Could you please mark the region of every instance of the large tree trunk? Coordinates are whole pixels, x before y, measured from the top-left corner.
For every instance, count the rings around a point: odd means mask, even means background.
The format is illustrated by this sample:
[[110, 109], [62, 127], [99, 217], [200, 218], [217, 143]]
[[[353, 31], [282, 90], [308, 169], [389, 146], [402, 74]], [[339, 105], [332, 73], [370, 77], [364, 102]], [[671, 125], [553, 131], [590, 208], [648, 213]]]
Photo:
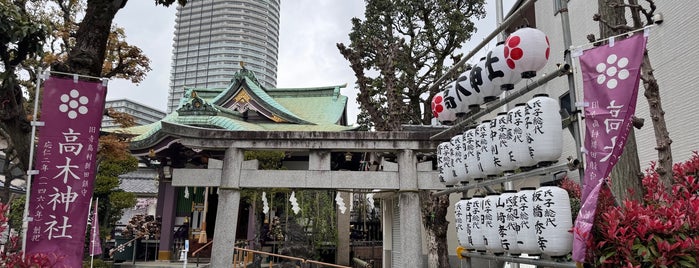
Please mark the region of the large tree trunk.
[[672, 140], [670, 139], [664, 115], [665, 113], [662, 108], [659, 87], [653, 73], [653, 69], [646, 49], [641, 67], [641, 78], [645, 87], [644, 95], [647, 99], [656, 139], [656, 146], [655, 148], [658, 152], [658, 164], [656, 168], [662, 182], [669, 192], [673, 183], [673, 178], [672, 167], [673, 163], [671, 147]]
[[5, 163], [1, 172], [5, 177], [4, 188], [0, 194], [0, 202], [8, 203], [10, 195], [10, 187], [13, 176], [11, 171], [16, 165], [22, 170], [27, 170], [29, 158], [30, 140], [31, 127], [23, 105], [23, 97], [17, 79], [13, 74], [15, 68], [8, 65], [4, 73], [9, 74], [7, 78], [1, 79], [0, 84], [3, 88], [0, 92], [2, 92], [0, 107], [0, 121], [3, 125], [1, 129], [0, 139], [5, 140], [7, 146], [3, 149], [5, 154], [4, 159]]
[[[627, 139], [623, 152], [619, 159], [619, 162], [615, 165], [610, 174], [611, 182], [610, 188], [618, 204], [622, 205], [622, 201], [627, 199], [640, 200], [643, 194], [643, 190], [640, 174], [641, 172], [634, 129], [632, 128]], [[600, 18], [608, 23], [600, 23], [600, 38], [604, 39], [621, 33], [623, 30], [613, 28], [608, 26], [626, 25], [625, 10], [624, 6], [617, 6], [625, 4], [623, 0], [598, 0], [599, 12]]]
[[447, 241], [447, 231], [449, 223], [446, 219], [447, 209], [449, 205], [449, 195], [433, 196], [431, 191], [423, 190], [419, 192], [421, 204], [422, 220], [425, 228], [427, 241], [428, 253], [427, 267], [434, 268], [449, 268]]
[[69, 52], [67, 62], [64, 64], [54, 66], [54, 69], [59, 71], [100, 77], [105, 56], [106, 44], [109, 37], [110, 31], [115, 14], [126, 4], [127, 0], [89, 0], [84, 18], [76, 34], [76, 43], [73, 49]]

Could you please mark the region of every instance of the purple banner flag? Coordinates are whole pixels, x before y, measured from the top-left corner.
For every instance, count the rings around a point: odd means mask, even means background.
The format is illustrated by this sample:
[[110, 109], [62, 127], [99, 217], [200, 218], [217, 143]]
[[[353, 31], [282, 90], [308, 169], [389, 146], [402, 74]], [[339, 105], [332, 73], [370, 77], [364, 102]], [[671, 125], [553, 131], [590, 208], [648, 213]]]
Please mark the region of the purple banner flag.
[[640, 66], [642, 62], [646, 41], [645, 35], [637, 34], [629, 38], [617, 42], [612, 46], [607, 45], [591, 49], [584, 52], [580, 59], [583, 81], [585, 128], [584, 146], [586, 154], [582, 196], [582, 205], [574, 226], [573, 259], [579, 262], [584, 262], [586, 253], [586, 243], [589, 238], [594, 220], [599, 191], [603, 181], [610, 173], [613, 167], [617, 162], [622, 152], [631, 127], [631, 118], [634, 114], [637, 98], [639, 83]]
[[98, 203], [99, 199], [96, 199], [94, 203], [94, 209], [92, 214], [90, 242], [90, 256], [102, 255], [102, 251], [101, 242], [99, 234], [98, 208]]
[[89, 82], [52, 77], [46, 80], [42, 98], [41, 119], [45, 124], [40, 130], [34, 170], [38, 170], [38, 174], [34, 176], [29, 201], [29, 215], [32, 219], [29, 223], [27, 234], [27, 256], [42, 253], [57, 257], [56, 267], [82, 267], [83, 253], [87, 219], [93, 190], [95, 175], [95, 161], [99, 137], [99, 133], [107, 87], [100, 82]]

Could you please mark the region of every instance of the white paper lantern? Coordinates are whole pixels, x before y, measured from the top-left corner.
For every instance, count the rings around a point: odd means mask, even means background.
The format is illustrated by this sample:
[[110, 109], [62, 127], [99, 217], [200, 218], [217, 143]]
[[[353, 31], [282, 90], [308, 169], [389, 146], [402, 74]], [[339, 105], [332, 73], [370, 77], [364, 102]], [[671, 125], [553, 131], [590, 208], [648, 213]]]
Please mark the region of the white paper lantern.
[[497, 202], [496, 213], [497, 215], [499, 235], [501, 240], [501, 244], [504, 251], [512, 255], [519, 255], [521, 252], [517, 243], [517, 235], [519, 228], [520, 211], [518, 205], [516, 194], [516, 191], [512, 190], [507, 190], [500, 195]]
[[431, 108], [434, 118], [437, 118], [438, 121], [444, 123], [449, 123], [453, 122], [456, 118], [456, 114], [454, 109], [447, 109], [447, 105], [444, 98], [444, 90], [434, 95], [432, 99], [431, 104]]
[[464, 93], [457, 88], [457, 82], [456, 81], [449, 83], [443, 94], [445, 103], [447, 109], [453, 109], [457, 117], [465, 115], [469, 110], [468, 106], [470, 105], [468, 101], [470, 101]]
[[558, 160], [562, 153], [562, 134], [561, 116], [559, 113], [560, 107], [557, 101], [551, 98], [546, 94], [538, 94], [532, 99], [527, 102], [527, 131], [531, 139], [530, 146], [533, 151], [532, 157], [540, 166], [545, 166]]
[[486, 246], [486, 250], [494, 254], [500, 254], [504, 252], [502, 247], [501, 240], [499, 233], [499, 225], [497, 219], [496, 206], [498, 202], [499, 194], [495, 193], [490, 193], [484, 199], [483, 204], [484, 226], [483, 224], [484, 232], [484, 237]]
[[453, 174], [453, 170], [451, 167], [451, 158], [450, 154], [451, 146], [451, 141], [446, 141], [448, 142], [443, 142], [438, 145], [437, 150], [437, 162], [439, 174], [439, 178], [440, 182], [444, 183], [448, 187], [455, 185], [458, 181], [454, 178]]
[[565, 256], [572, 250], [573, 236], [570, 231], [572, 228], [572, 215], [569, 197], [567, 191], [559, 187], [549, 186], [539, 188], [534, 192], [533, 213], [534, 217], [537, 221], [534, 226], [534, 230], [537, 236], [537, 243], [543, 254], [554, 257]]
[[453, 103], [456, 107], [456, 116], [459, 117], [464, 115], [470, 111], [470, 107], [475, 99], [473, 97], [473, 93], [467, 76], [465, 77], [459, 76], [456, 81], [450, 83], [445, 91], [444, 95], [446, 103]]
[[480, 61], [473, 66], [470, 72], [469, 76], [470, 84], [473, 90], [477, 92], [477, 96], [482, 99], [482, 103], [486, 103], [495, 100], [499, 95], [502, 91], [492, 83], [488, 76], [488, 73], [485, 64], [486, 64], [484, 56]]
[[494, 162], [498, 171], [499, 172], [512, 173], [517, 166], [513, 153], [511, 145], [512, 137], [512, 131], [508, 122], [508, 112], [500, 112], [491, 122], [491, 140], [493, 151]]
[[478, 97], [478, 93], [474, 91], [471, 85], [470, 80], [470, 71], [473, 69], [469, 66], [463, 73], [461, 73], [455, 82], [455, 89], [460, 93], [466, 96], [465, 102], [469, 110], [477, 107], [484, 103], [483, 102], [482, 98]]
[[455, 222], [457, 237], [458, 242], [461, 247], [467, 248], [469, 243], [468, 238], [468, 229], [469, 227], [467, 223], [466, 213], [466, 209], [468, 201], [464, 198], [463, 198], [455, 204]]
[[466, 168], [468, 175], [469, 181], [476, 180], [482, 180], [486, 177], [479, 164], [478, 152], [475, 128], [469, 128], [464, 132], [463, 136], [465, 148], [465, 158]]
[[483, 209], [484, 197], [481, 195], [475, 195], [471, 200], [471, 239], [473, 248], [477, 251], [481, 252], [485, 252], [486, 250], [485, 240], [484, 236], [485, 232], [484, 227], [484, 223], [485, 215]]
[[475, 131], [477, 156], [481, 170], [486, 176], [496, 176], [498, 172], [497, 168], [494, 161], [493, 153], [490, 135], [490, 120], [485, 120], [477, 126]]
[[451, 146], [453, 153], [452, 164], [453, 162], [452, 168], [454, 172], [454, 175], [458, 181], [463, 183], [467, 183], [468, 176], [466, 168], [466, 164], [464, 158], [465, 153], [465, 149], [463, 139], [463, 135], [459, 134], [451, 138]]
[[472, 198], [466, 198], [464, 205], [462, 209], [463, 213], [463, 221], [465, 225], [466, 237], [466, 244], [463, 246], [468, 250], [475, 250], [473, 243], [473, 230], [472, 221], [474, 220], [473, 216], [472, 205], [472, 201], [473, 202]]
[[508, 123], [512, 132], [512, 140], [511, 145], [513, 156], [516, 162], [516, 166], [521, 168], [526, 169], [537, 164], [532, 155], [530, 148], [527, 130], [527, 117], [526, 104], [520, 103], [515, 105], [515, 107], [508, 111]]
[[541, 70], [546, 64], [548, 60], [550, 50], [550, 46], [548, 38], [545, 33], [537, 29], [526, 27], [513, 32], [506, 40], [504, 50], [504, 56], [506, 60], [506, 64], [520, 74], [522, 78], [531, 78], [536, 76], [536, 71]]
[[524, 187], [515, 195], [518, 199], [519, 217], [518, 224], [520, 229], [517, 233], [517, 242], [519, 251], [530, 256], [536, 256], [540, 255], [542, 251], [540, 249], [537, 242], [537, 236], [534, 227], [536, 222], [533, 216], [533, 198], [535, 190], [535, 187]]
[[521, 80], [521, 74], [508, 66], [504, 52], [505, 47], [504, 42], [499, 42], [494, 49], [488, 52], [486, 59], [486, 64], [485, 66], [489, 77], [496, 88], [505, 91], [514, 89], [514, 85]]

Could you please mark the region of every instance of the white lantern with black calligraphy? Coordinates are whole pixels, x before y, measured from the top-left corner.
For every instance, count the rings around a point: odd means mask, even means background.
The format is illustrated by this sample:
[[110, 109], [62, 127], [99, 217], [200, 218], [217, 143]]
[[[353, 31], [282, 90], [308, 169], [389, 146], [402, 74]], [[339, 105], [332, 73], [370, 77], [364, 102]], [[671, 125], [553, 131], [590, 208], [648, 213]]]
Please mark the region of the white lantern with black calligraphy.
[[467, 179], [468, 174], [467, 173], [465, 159], [464, 161], [465, 148], [463, 140], [463, 135], [459, 134], [452, 137], [450, 143], [451, 141], [451, 147], [454, 154], [452, 159], [453, 163], [452, 168], [454, 172], [454, 175], [459, 182], [466, 183], [468, 178]]
[[447, 106], [444, 97], [444, 91], [440, 91], [434, 96], [431, 101], [431, 108], [434, 118], [437, 118], [438, 121], [444, 123], [451, 123], [456, 119], [456, 115], [455, 110], [451, 109], [447, 109]]
[[478, 100], [477, 94], [471, 86], [469, 77], [471, 69], [470, 65], [464, 72], [460, 74], [455, 82], [454, 88], [460, 95], [464, 96], [463, 101], [464, 106], [466, 106], [466, 112], [473, 108], [478, 107], [483, 102]]
[[471, 234], [473, 248], [477, 251], [482, 252], [486, 252], [486, 247], [484, 233], [485, 235], [484, 223], [485, 215], [483, 210], [484, 196], [480, 195], [475, 195], [471, 200]]
[[486, 59], [486, 69], [488, 70], [488, 74], [494, 86], [499, 89], [505, 91], [514, 89], [514, 85], [518, 83], [521, 79], [521, 74], [508, 66], [504, 52], [505, 47], [504, 42], [499, 42], [494, 49], [488, 52]]
[[448, 187], [455, 185], [458, 181], [453, 175], [453, 170], [451, 167], [451, 142], [447, 141], [439, 144], [437, 148], [437, 162], [440, 182], [444, 183]]
[[554, 257], [565, 256], [572, 250], [573, 236], [570, 231], [573, 225], [570, 201], [567, 191], [559, 187], [551, 186], [538, 188], [534, 193], [533, 211], [536, 221], [534, 228], [537, 235], [537, 243], [543, 254]]
[[491, 139], [494, 159], [498, 172], [512, 173], [516, 167], [516, 163], [511, 146], [512, 132], [508, 123], [508, 112], [500, 112], [491, 122]]
[[475, 250], [473, 243], [473, 232], [472, 221], [474, 220], [473, 216], [472, 203], [473, 202], [472, 198], [466, 198], [464, 205], [462, 208], [463, 214], [463, 221], [465, 225], [466, 237], [465, 236], [466, 241], [466, 245], [463, 245], [465, 249], [471, 250]]
[[463, 135], [465, 150], [465, 157], [466, 169], [468, 173], [468, 177], [470, 181], [477, 180], [482, 180], [486, 177], [484, 172], [481, 170], [478, 152], [477, 144], [476, 129], [472, 127], [465, 131]]
[[455, 163], [456, 152], [455, 148], [450, 141], [446, 141], [446, 146], [445, 167], [446, 171], [444, 175], [445, 184], [448, 188], [458, 184], [459, 182], [454, 169]]
[[519, 225], [520, 213], [516, 196], [516, 191], [512, 190], [506, 190], [498, 198], [496, 211], [498, 222], [498, 234], [501, 240], [501, 244], [504, 251], [512, 255], [519, 255], [521, 251], [519, 249], [517, 242], [517, 233], [519, 230]]
[[531, 78], [536, 76], [536, 72], [544, 67], [548, 60], [550, 50], [550, 46], [548, 38], [545, 33], [535, 28], [525, 27], [513, 32], [507, 39], [505, 43], [504, 52], [505, 61], [509, 67], [520, 73], [522, 78]]
[[527, 113], [526, 104], [522, 103], [519, 103], [513, 108], [508, 111], [508, 123], [512, 132], [512, 140], [511, 145], [513, 157], [516, 163], [516, 166], [521, 168], [526, 169], [537, 164], [533, 157], [530, 148], [527, 130]]
[[468, 106], [469, 105], [467, 97], [463, 92], [458, 90], [457, 85], [457, 81], [449, 83], [447, 87], [444, 91], [444, 98], [445, 104], [447, 109], [453, 109], [457, 117], [465, 115], [469, 111]]
[[455, 204], [455, 222], [457, 237], [458, 242], [461, 247], [468, 248], [469, 243], [468, 236], [469, 231], [468, 230], [469, 227], [466, 213], [467, 213], [466, 209], [468, 206], [468, 200], [463, 198]]
[[527, 130], [531, 139], [530, 146], [533, 151], [533, 159], [540, 165], [545, 166], [558, 160], [562, 153], [562, 135], [563, 135], [561, 122], [560, 107], [557, 101], [551, 98], [546, 94], [537, 94], [530, 100], [527, 103], [528, 116], [527, 121], [528, 126]]
[[482, 172], [487, 176], [493, 177], [497, 175], [498, 171], [494, 160], [492, 144], [490, 136], [491, 135], [490, 128], [490, 120], [485, 120], [476, 127], [475, 133], [476, 139], [477, 157], [479, 162], [479, 166]]
[[497, 220], [496, 208], [498, 201], [499, 194], [495, 193], [492, 193], [487, 195], [484, 199], [483, 203], [484, 223], [484, 235], [486, 247], [486, 250], [494, 254], [500, 254], [504, 252], [502, 245], [501, 240], [498, 229], [499, 227]]
[[538, 246], [537, 241], [537, 236], [534, 229], [534, 225], [536, 222], [533, 217], [533, 196], [536, 189], [535, 187], [522, 187], [516, 196], [519, 212], [519, 219], [515, 220], [520, 230], [516, 234], [516, 238], [518, 246], [518, 250], [522, 253], [528, 254], [530, 256], [537, 256], [541, 254], [541, 251]]
[[488, 76], [488, 72], [486, 66], [486, 59], [484, 56], [480, 61], [473, 66], [470, 73], [469, 77], [471, 86], [473, 89], [482, 100], [480, 103], [486, 103], [495, 100], [499, 96], [501, 92], [500, 88], [496, 88]]

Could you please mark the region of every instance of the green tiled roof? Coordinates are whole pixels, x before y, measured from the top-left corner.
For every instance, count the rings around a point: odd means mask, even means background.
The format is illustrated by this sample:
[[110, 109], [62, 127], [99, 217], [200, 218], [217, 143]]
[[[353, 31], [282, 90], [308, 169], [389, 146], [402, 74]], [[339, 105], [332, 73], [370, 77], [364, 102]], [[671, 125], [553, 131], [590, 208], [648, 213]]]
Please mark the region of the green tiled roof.
[[[178, 109], [159, 121], [148, 125], [133, 127], [121, 130], [136, 136], [132, 139], [132, 148], [147, 148], [156, 144], [166, 138], [167, 134], [161, 133], [161, 122], [166, 122], [203, 128], [224, 129], [234, 131], [346, 131], [355, 129], [355, 127], [339, 125], [344, 114], [348, 98], [340, 94], [340, 89], [347, 85], [309, 88], [281, 88], [267, 89], [260, 86], [251, 71], [247, 70], [237, 74], [231, 84], [225, 88], [191, 88], [187, 89]], [[246, 88], [250, 97], [255, 99], [259, 106], [271, 113], [284, 119], [281, 124], [271, 120], [264, 122], [249, 122], [240, 112], [221, 106], [233, 98], [238, 91]]]

